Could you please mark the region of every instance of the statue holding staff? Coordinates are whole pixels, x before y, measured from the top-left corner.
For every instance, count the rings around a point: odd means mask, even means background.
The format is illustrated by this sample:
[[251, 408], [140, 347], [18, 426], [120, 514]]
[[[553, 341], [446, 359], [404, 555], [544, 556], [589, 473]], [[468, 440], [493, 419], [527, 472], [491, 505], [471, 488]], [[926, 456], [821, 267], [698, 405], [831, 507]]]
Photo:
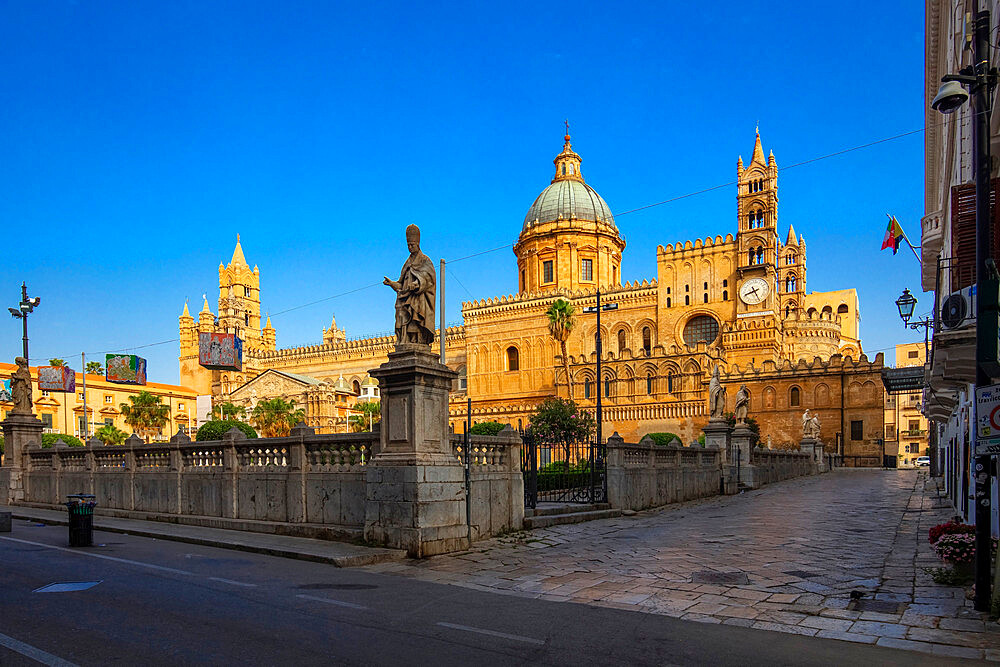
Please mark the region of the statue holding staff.
[[393, 288], [397, 295], [395, 309], [396, 348], [415, 344], [428, 345], [433, 343], [435, 332], [434, 318], [436, 294], [436, 275], [432, 261], [419, 250], [420, 231], [416, 225], [411, 224], [406, 229], [406, 239], [410, 255], [403, 264], [398, 282], [385, 277], [383, 283]]

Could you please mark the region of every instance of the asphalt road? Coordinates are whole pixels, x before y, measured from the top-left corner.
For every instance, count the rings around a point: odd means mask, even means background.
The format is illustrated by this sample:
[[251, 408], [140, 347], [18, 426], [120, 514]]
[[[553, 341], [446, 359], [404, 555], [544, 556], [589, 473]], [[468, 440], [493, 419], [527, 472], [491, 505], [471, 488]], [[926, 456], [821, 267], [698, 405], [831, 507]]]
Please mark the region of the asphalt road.
[[[918, 653], [735, 627], [695, 623], [646, 613], [529, 599], [295, 560], [110, 533], [95, 532], [95, 547], [85, 549], [66, 548], [67, 528], [15, 521], [14, 532], [0, 535], [0, 665], [217, 664], [348, 664], [443, 665], [544, 664], [715, 665], [948, 664], [948, 660]], [[35, 592], [43, 586], [68, 582], [100, 582], [74, 592]]]

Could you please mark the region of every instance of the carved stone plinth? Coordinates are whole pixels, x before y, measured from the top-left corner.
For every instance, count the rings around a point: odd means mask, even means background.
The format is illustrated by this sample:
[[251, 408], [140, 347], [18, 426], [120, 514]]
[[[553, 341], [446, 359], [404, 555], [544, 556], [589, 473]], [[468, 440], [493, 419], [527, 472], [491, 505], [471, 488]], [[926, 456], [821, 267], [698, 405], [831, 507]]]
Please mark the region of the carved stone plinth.
[[824, 460], [824, 445], [821, 440], [815, 438], [807, 437], [800, 440], [800, 450], [810, 454], [813, 463], [820, 466], [825, 465]]
[[710, 447], [714, 447], [720, 450], [721, 461], [724, 465], [727, 461], [727, 454], [729, 446], [729, 440], [732, 429], [724, 418], [711, 418], [708, 423], [703, 429], [705, 436], [705, 442], [706, 448]]
[[43, 423], [31, 414], [9, 413], [7, 419], [1, 423], [4, 439], [4, 451], [0, 473], [0, 505], [20, 502], [24, 499], [23, 472], [25, 465], [24, 457], [28, 447], [40, 447]]
[[367, 471], [366, 484], [365, 540], [387, 546], [406, 549], [412, 557], [421, 557], [464, 549], [469, 545], [465, 503], [464, 470], [451, 448], [448, 420], [448, 395], [457, 373], [442, 365], [426, 345], [407, 345], [390, 354], [387, 362], [370, 373], [379, 381], [381, 396], [381, 447]]
[[737, 452], [739, 452], [739, 459], [742, 466], [751, 465], [751, 457], [753, 432], [744, 424], [737, 424], [734, 428], [731, 435], [732, 455], [731, 464], [736, 462]]

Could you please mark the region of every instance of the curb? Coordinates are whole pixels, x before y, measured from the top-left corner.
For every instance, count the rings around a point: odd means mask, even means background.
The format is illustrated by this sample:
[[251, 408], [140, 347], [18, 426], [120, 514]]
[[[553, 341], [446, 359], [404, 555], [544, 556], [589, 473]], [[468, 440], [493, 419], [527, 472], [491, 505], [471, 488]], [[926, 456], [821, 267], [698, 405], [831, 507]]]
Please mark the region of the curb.
[[[167, 534], [150, 530], [117, 527], [103, 524], [97, 521], [95, 515], [94, 530], [188, 543], [197, 545], [256, 553], [286, 558], [330, 564], [340, 568], [365, 566], [386, 562], [402, 560], [406, 559], [406, 550], [397, 550], [385, 549], [382, 553], [358, 554], [346, 556], [328, 556], [278, 547], [268, 547], [234, 541], [183, 535]], [[67, 526], [69, 520], [35, 517], [12, 510], [14, 518], [48, 525]]]

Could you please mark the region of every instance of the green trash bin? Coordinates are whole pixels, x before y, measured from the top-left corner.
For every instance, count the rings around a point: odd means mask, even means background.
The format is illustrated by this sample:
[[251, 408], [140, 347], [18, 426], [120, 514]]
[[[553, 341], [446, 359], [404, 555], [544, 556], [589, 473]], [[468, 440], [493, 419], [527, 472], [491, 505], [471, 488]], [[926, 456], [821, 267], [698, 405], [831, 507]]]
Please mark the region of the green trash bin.
[[80, 547], [93, 546], [93, 510], [96, 504], [94, 494], [73, 494], [67, 496], [68, 500], [66, 504], [69, 514], [69, 547]]

